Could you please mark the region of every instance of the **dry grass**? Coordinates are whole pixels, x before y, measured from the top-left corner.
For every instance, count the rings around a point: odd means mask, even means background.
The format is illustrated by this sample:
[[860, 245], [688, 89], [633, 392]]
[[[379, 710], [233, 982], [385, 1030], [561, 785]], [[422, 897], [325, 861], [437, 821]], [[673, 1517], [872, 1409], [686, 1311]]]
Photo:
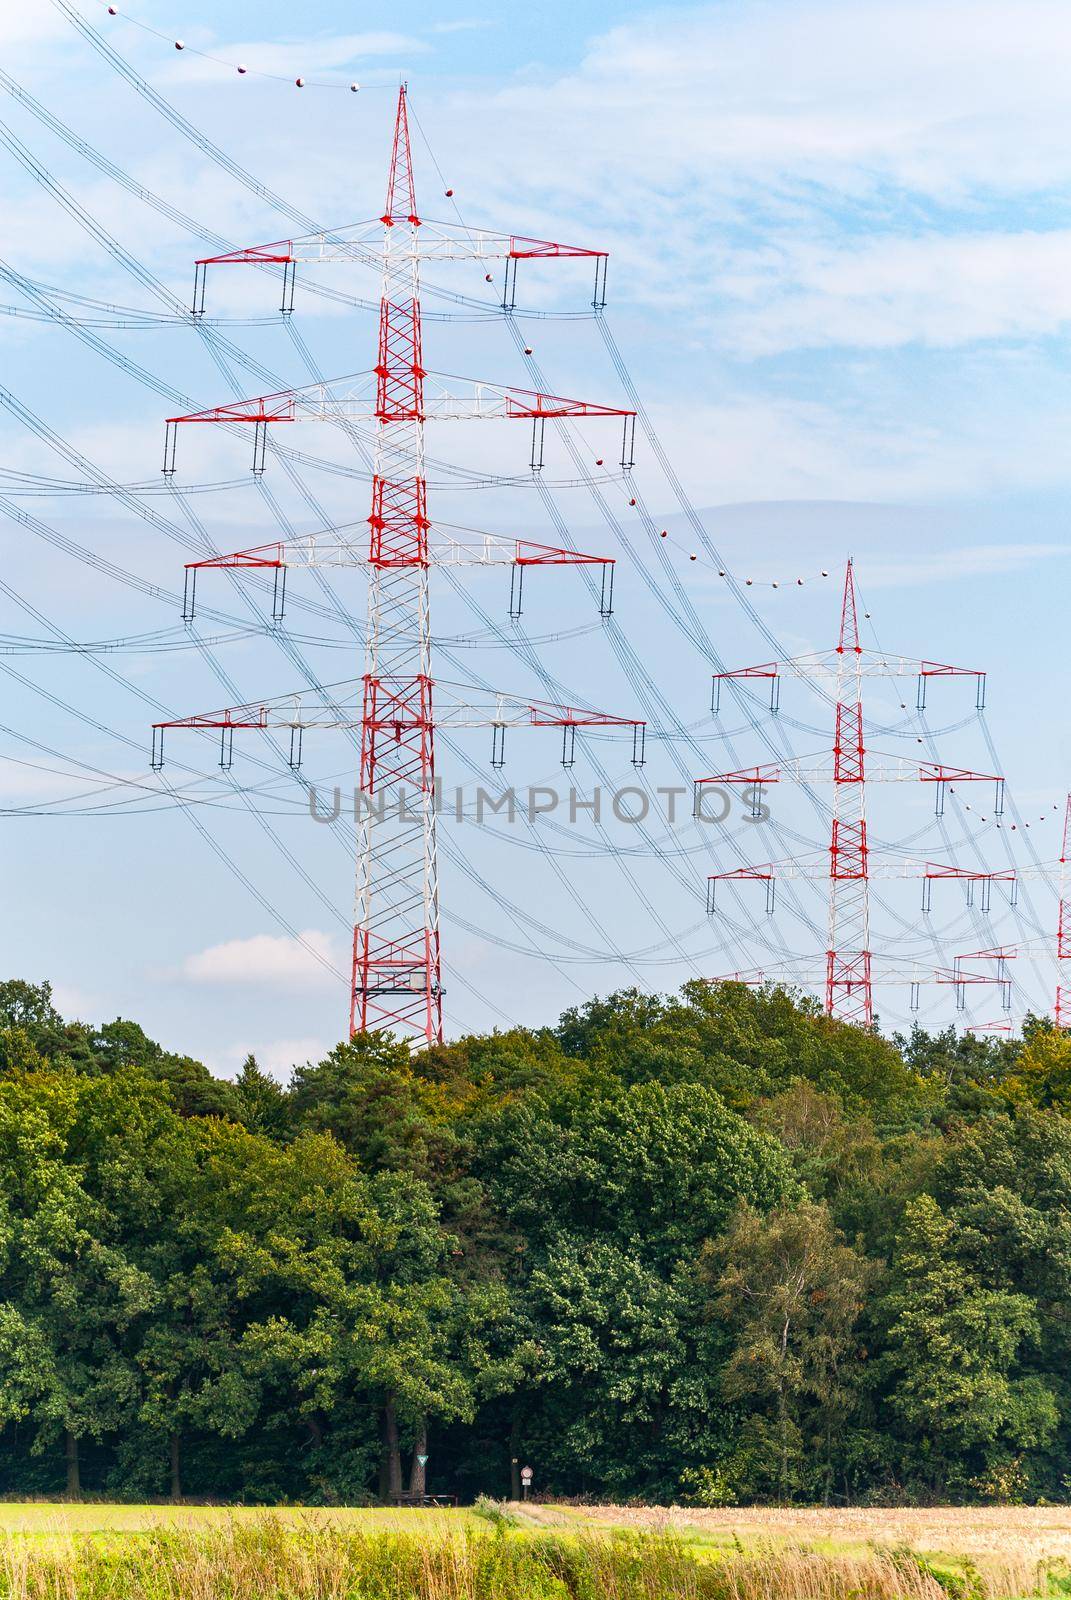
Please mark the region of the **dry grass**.
[[319, 1517], [300, 1519], [263, 1514], [216, 1524], [159, 1526], [135, 1536], [116, 1531], [42, 1540], [11, 1534], [0, 1545], [0, 1600], [1007, 1600], [1042, 1592], [1044, 1574], [1026, 1559], [988, 1565], [984, 1571], [941, 1569], [903, 1549], [831, 1555], [796, 1547], [711, 1549], [692, 1546], [671, 1529], [651, 1532], [617, 1529], [559, 1532], [531, 1527], [498, 1531], [431, 1516], [419, 1530], [358, 1527]]
[[1026, 1562], [1063, 1559], [1071, 1563], [1071, 1506], [904, 1509], [827, 1509], [732, 1508], [707, 1511], [689, 1508], [651, 1509], [595, 1506], [574, 1513], [587, 1526], [625, 1526], [638, 1530], [668, 1526], [683, 1533], [730, 1541], [736, 1536], [746, 1545], [760, 1541], [783, 1540], [820, 1549], [865, 1549], [872, 1545], [909, 1547], [920, 1552], [953, 1554], [988, 1560]]

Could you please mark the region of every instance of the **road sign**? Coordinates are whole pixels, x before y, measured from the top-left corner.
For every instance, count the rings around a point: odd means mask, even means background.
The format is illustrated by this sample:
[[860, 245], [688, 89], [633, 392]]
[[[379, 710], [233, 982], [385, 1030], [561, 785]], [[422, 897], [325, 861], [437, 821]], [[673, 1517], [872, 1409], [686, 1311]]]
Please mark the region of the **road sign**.
[[529, 1466], [526, 1466], [521, 1469], [521, 1477], [522, 1483], [529, 1485], [532, 1483], [534, 1475], [533, 1469]]
[[425, 1466], [429, 1458], [428, 1454], [417, 1454], [416, 1459], [422, 1467]]

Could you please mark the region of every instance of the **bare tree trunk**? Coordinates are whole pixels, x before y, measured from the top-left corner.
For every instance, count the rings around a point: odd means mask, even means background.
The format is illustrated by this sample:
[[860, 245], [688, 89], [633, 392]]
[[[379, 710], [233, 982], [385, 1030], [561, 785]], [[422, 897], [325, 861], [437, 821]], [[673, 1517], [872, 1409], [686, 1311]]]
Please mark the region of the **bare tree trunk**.
[[65, 1435], [66, 1481], [66, 1494], [69, 1499], [79, 1499], [81, 1494], [78, 1439], [74, 1433], [68, 1429]]
[[170, 1499], [172, 1503], [179, 1503], [182, 1499], [181, 1464], [181, 1443], [180, 1434], [176, 1431], [170, 1436]]
[[402, 1494], [402, 1470], [396, 1406], [393, 1395], [385, 1403], [383, 1415], [383, 1439], [386, 1488], [386, 1498]]
[[427, 1419], [421, 1419], [414, 1444], [410, 1475], [409, 1489], [411, 1494], [423, 1497], [426, 1493]]

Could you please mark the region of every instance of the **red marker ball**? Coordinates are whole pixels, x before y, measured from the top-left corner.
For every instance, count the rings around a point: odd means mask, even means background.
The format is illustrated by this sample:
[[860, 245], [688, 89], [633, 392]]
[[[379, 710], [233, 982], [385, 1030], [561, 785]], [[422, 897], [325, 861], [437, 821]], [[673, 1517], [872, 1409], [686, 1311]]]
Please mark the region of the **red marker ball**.
[[108, 7], [108, 14], [113, 16], [117, 14], [117, 7], [110, 5]]
[[492, 275], [488, 273], [489, 274], [485, 274], [485, 281], [488, 283], [492, 283], [493, 279]]
[[751, 586], [753, 581], [749, 578], [745, 580], [746, 586]]
[[357, 81], [350, 84], [350, 91], [354, 93], [358, 93], [360, 89], [360, 85]]
[[635, 497], [629, 499], [629, 506], [633, 507], [637, 504]]
[[452, 198], [454, 194], [454, 190], [451, 188], [445, 190], [445, 197]]
[[603, 464], [603, 458], [596, 458], [595, 464], [601, 467]]
[[697, 560], [697, 556], [695, 554], [691, 554], [689, 558], [693, 562]]
[[239, 75], [245, 75], [248, 69], [245, 65], [239, 64], [237, 67], [237, 71]]
[[305, 85], [305, 81], [303, 77], [299, 77], [295, 79], [295, 85], [300, 88], [303, 88]]
[[177, 51], [181, 51], [185, 48], [184, 41], [180, 40], [175, 40], [174, 47]]
[[531, 356], [533, 352], [531, 347], [524, 347], [524, 354], [527, 356]]
[[664, 539], [668, 537], [667, 531], [663, 530], [660, 536]]

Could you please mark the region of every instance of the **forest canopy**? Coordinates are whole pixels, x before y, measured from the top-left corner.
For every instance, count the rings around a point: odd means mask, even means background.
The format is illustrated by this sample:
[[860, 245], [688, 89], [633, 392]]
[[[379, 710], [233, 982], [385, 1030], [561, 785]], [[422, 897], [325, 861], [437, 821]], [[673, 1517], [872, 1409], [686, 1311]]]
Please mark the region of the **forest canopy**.
[[517, 1494], [519, 1463], [533, 1466], [537, 1493], [724, 1504], [756, 1500], [868, 1503], [1066, 1499], [1071, 1474], [1071, 1035], [1029, 1018], [1020, 1040], [916, 1031], [891, 1038], [826, 1019], [811, 1002], [775, 988], [693, 984], [666, 998], [626, 990], [567, 1012], [552, 1026], [472, 1036], [416, 1053], [387, 1037], [357, 1037], [277, 1083], [250, 1057], [234, 1082], [154, 1042], [130, 1020], [94, 1026], [60, 1017], [47, 984], [0, 983], [0, 1493], [200, 1497], [254, 1502], [367, 1503], [425, 1485], [461, 1496]]

